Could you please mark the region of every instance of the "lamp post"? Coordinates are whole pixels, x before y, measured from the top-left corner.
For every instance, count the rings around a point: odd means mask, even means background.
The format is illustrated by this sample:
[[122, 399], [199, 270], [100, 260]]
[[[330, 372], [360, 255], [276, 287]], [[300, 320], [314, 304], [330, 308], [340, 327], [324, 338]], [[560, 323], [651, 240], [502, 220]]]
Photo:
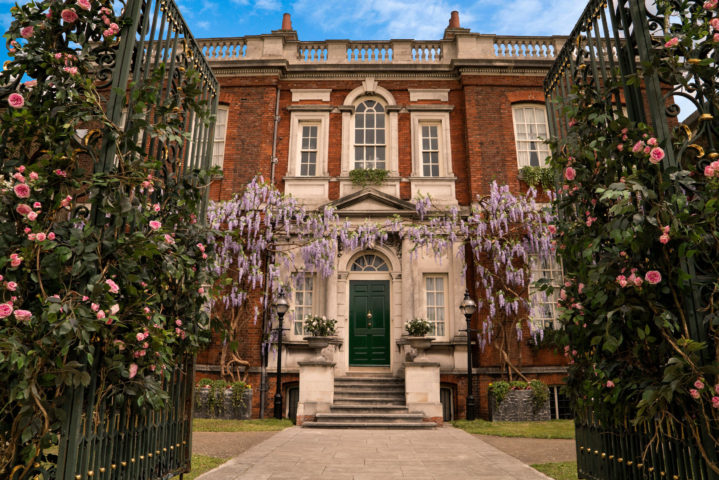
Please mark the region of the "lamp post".
[[275, 310], [278, 316], [277, 366], [276, 375], [276, 393], [274, 399], [274, 417], [278, 419], [282, 419], [282, 406], [281, 379], [282, 375], [281, 364], [282, 348], [283, 326], [283, 317], [290, 307], [285, 297], [284, 291], [280, 290], [278, 297], [274, 305]]
[[464, 298], [460, 305], [460, 309], [464, 315], [466, 320], [467, 346], [467, 359], [468, 365], [467, 369], [468, 381], [468, 394], [466, 398], [466, 420], [475, 420], [476, 403], [473, 393], [472, 370], [471, 327], [471, 317], [477, 310], [477, 305], [474, 300], [470, 297], [468, 289], [466, 290]]

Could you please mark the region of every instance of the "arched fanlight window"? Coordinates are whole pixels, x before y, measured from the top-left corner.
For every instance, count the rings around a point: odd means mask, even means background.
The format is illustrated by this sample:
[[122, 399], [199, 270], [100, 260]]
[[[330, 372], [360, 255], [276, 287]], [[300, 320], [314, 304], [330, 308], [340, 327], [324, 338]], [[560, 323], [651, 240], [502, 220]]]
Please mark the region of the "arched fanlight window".
[[357, 106], [355, 113], [355, 140], [354, 145], [355, 157], [354, 161], [355, 169], [386, 169], [385, 158], [386, 145], [385, 136], [385, 110], [382, 104], [374, 100], [366, 100]]
[[380, 256], [370, 254], [359, 256], [352, 265], [351, 271], [360, 272], [370, 272], [389, 271], [387, 264]]

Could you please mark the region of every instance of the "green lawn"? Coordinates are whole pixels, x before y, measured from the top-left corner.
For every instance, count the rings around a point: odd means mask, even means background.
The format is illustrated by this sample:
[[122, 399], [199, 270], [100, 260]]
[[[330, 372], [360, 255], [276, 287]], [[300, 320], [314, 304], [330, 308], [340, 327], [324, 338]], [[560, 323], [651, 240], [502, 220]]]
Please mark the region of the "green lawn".
[[279, 431], [292, 426], [292, 422], [288, 419], [279, 420], [273, 419], [230, 420], [214, 419], [193, 419], [193, 432], [241, 432], [264, 431]]
[[201, 455], [192, 455], [192, 469], [189, 474], [184, 475], [184, 480], [194, 480], [198, 476], [216, 467], [230, 459], [223, 458], [219, 458]]
[[472, 421], [462, 420], [456, 420], [451, 423], [456, 427], [462, 429], [472, 434], [490, 435], [508, 437], [518, 437], [552, 439], [574, 439], [575, 428], [573, 420], [555, 420], [540, 422], [491, 422], [483, 420], [476, 420]]
[[556, 480], [578, 480], [577, 471], [577, 466], [576, 462], [562, 462], [560, 463], [552, 463], [537, 465], [531, 465], [531, 467], [547, 475]]

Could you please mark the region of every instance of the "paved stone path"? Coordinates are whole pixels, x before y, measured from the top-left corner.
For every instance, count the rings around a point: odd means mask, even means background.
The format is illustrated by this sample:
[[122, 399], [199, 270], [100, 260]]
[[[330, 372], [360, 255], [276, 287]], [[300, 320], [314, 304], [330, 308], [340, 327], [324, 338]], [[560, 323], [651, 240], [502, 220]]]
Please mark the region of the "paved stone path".
[[288, 428], [215, 469], [201, 476], [196, 480], [306, 480], [323, 479], [346, 480], [394, 480], [399, 479], [436, 480], [546, 480], [548, 477], [464, 431], [448, 426], [432, 430], [418, 431], [406, 430], [316, 429]]

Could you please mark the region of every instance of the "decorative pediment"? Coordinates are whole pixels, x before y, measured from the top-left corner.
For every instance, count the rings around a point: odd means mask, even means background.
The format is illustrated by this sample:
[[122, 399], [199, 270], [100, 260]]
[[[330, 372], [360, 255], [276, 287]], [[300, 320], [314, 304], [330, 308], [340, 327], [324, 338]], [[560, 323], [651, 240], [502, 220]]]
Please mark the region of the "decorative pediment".
[[326, 205], [334, 207], [341, 215], [408, 215], [414, 214], [416, 210], [413, 203], [382, 192], [374, 188], [368, 187], [360, 191], [351, 194], [329, 203]]

